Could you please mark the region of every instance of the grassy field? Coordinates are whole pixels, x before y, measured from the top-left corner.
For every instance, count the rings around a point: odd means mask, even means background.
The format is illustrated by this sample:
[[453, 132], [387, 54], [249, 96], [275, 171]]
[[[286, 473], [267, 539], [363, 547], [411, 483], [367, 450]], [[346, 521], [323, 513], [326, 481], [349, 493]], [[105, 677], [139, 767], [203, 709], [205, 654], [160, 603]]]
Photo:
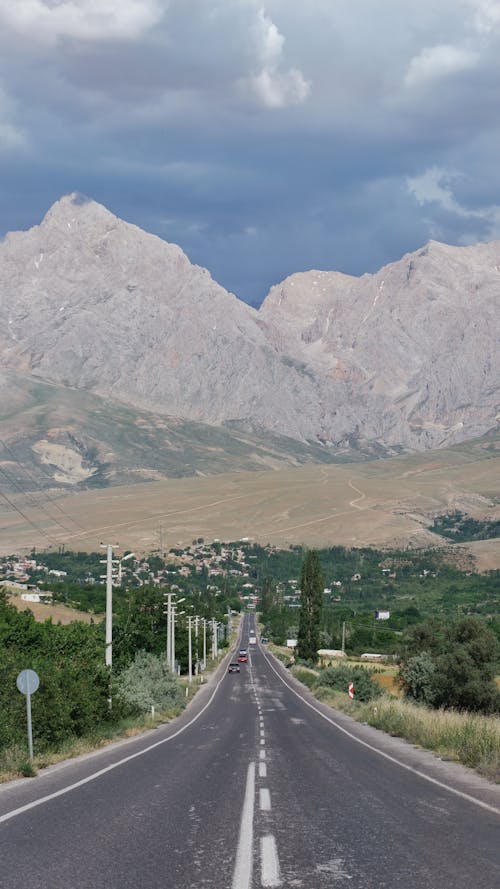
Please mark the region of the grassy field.
[[[423, 454], [345, 465], [313, 465], [276, 471], [223, 473], [215, 476], [175, 479], [55, 495], [64, 515], [50, 501], [43, 509], [34, 502], [11, 495], [29, 521], [3, 501], [0, 507], [0, 553], [28, 551], [35, 545], [44, 548], [62, 543], [72, 549], [94, 550], [108, 540], [138, 552], [149, 552], [159, 547], [160, 527], [164, 547], [189, 544], [193, 538], [232, 540], [244, 537], [281, 546], [296, 544], [322, 547], [336, 544], [348, 546], [435, 545], [444, 541], [426, 529], [435, 514], [454, 509], [487, 518], [498, 517], [500, 500], [500, 453], [496, 439], [490, 437], [477, 442]], [[500, 567], [500, 549], [493, 540], [465, 545], [477, 556], [479, 569]]]

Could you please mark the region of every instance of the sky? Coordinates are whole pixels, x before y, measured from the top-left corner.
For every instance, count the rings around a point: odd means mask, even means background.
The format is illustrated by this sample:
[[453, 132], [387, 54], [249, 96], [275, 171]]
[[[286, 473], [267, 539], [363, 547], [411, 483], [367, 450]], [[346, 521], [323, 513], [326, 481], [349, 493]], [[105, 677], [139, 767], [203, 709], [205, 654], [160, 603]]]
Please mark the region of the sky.
[[77, 191], [107, 206], [114, 214], [182, 247], [191, 261], [207, 267], [218, 282], [246, 301], [258, 306], [271, 286], [294, 272], [317, 268], [358, 275], [374, 271], [433, 239], [460, 246], [500, 238], [500, 0], [291, 0], [0, 0], [0, 234], [38, 224], [49, 207], [65, 193]]

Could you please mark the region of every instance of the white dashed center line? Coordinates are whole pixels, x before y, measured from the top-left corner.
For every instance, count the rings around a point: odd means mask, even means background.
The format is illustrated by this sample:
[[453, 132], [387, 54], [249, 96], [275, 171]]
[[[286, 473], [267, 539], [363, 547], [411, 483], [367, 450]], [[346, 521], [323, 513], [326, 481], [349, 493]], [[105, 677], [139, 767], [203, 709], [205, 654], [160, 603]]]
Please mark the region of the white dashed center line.
[[261, 838], [261, 883], [263, 887], [279, 887], [282, 883], [280, 873], [280, 869], [276, 843], [275, 839], [273, 835], [268, 835]]
[[259, 788], [259, 806], [261, 811], [271, 811], [271, 803], [270, 792], [268, 788]]
[[260, 762], [259, 765], [259, 778], [263, 778], [267, 777], [267, 766], [265, 762]]

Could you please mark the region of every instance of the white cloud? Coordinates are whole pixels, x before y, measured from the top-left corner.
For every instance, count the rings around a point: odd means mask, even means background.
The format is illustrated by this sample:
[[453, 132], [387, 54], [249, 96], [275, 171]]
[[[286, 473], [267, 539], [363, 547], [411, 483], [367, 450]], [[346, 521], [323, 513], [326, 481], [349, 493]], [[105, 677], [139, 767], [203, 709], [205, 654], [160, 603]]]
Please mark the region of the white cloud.
[[452, 75], [476, 67], [479, 61], [479, 53], [468, 49], [445, 44], [441, 44], [431, 47], [426, 47], [416, 56], [412, 58], [409, 64], [405, 79], [405, 85], [411, 87], [446, 76]]
[[450, 186], [452, 181], [457, 178], [459, 174], [434, 166], [425, 171], [422, 175], [407, 179], [407, 187], [419, 204], [436, 203], [446, 210], [462, 216], [476, 215], [462, 208], [455, 198]]
[[240, 81], [241, 85], [251, 92], [262, 105], [269, 108], [280, 108], [303, 102], [307, 97], [310, 91], [310, 84], [299, 69], [293, 67], [286, 70], [282, 70], [285, 39], [264, 9], [259, 8], [254, 29], [257, 46], [257, 55], [261, 66], [259, 70]]
[[[484, 223], [488, 229], [487, 238], [496, 238], [500, 236], [500, 206], [495, 204], [489, 205], [485, 207], [469, 209], [464, 207], [456, 200], [452, 188], [453, 180], [460, 178], [461, 174], [434, 166], [425, 171], [421, 176], [406, 179], [408, 189], [420, 205], [436, 204], [443, 210], [465, 219], [474, 220], [483, 223], [481, 236], [469, 231], [459, 239], [461, 244], [472, 244], [485, 239], [484, 230]], [[427, 224], [432, 231], [437, 231], [435, 220], [428, 219]]]
[[499, 0], [471, 0], [474, 11], [474, 21], [477, 31], [482, 34], [489, 34], [500, 31], [500, 4]]
[[137, 38], [159, 21], [168, 4], [166, 0], [0, 0], [0, 22], [33, 39], [45, 42], [52, 42], [62, 37], [68, 37], [85, 40], [123, 39], [128, 40]]

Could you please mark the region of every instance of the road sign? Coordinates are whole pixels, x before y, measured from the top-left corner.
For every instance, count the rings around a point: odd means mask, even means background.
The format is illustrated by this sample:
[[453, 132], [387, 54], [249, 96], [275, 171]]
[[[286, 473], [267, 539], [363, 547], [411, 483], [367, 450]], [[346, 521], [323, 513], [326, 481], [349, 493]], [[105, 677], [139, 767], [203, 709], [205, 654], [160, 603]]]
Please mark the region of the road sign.
[[33, 694], [38, 690], [40, 681], [37, 673], [33, 670], [29, 669], [25, 669], [18, 674], [16, 682], [18, 690], [23, 694]]
[[349, 682], [348, 685], [348, 695], [350, 699], [353, 699], [354, 697], [354, 686], [353, 682]]
[[31, 719], [31, 694], [35, 693], [39, 687], [40, 680], [38, 674], [33, 670], [29, 669], [25, 669], [18, 674], [16, 681], [17, 687], [20, 692], [26, 696], [27, 722], [29, 758], [33, 760], [32, 720]]

